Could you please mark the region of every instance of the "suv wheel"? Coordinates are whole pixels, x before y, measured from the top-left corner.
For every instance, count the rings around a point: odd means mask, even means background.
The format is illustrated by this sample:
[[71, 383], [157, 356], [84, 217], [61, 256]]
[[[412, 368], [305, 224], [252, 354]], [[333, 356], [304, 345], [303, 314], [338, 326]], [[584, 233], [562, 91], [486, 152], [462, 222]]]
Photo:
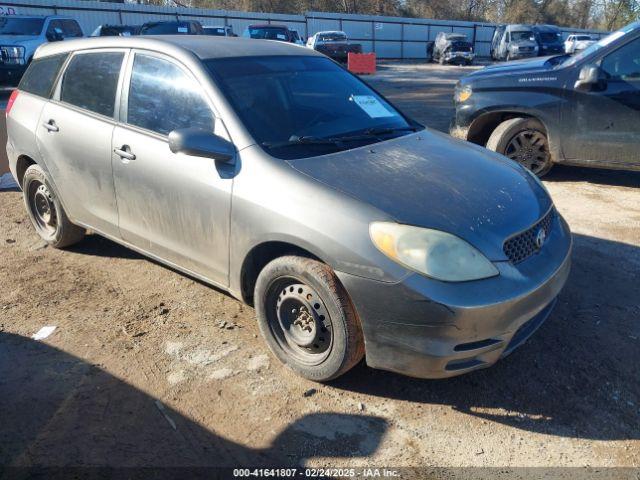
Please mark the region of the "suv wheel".
[[364, 355], [364, 340], [355, 310], [346, 292], [330, 267], [316, 260], [297, 256], [283, 256], [272, 261], [259, 273], [254, 292], [255, 306], [260, 329], [270, 349], [278, 359], [298, 374], [310, 380], [321, 382], [337, 378], [358, 363]]
[[44, 241], [55, 248], [63, 248], [79, 242], [85, 235], [85, 229], [72, 224], [69, 220], [60, 202], [55, 195], [43, 169], [38, 165], [30, 165], [24, 175], [22, 187], [25, 205], [31, 221], [37, 232]]
[[548, 141], [545, 128], [538, 120], [531, 118], [514, 118], [503, 122], [494, 130], [486, 144], [486, 148], [498, 152], [519, 163], [540, 177], [549, 172], [553, 165], [548, 145]]

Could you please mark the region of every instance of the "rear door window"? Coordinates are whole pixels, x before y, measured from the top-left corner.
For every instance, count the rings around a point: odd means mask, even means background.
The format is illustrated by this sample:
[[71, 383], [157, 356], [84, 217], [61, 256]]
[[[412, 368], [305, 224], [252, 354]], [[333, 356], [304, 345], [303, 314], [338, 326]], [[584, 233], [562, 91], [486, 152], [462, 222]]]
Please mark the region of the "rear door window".
[[83, 53], [75, 55], [70, 61], [64, 74], [61, 87], [60, 100], [75, 106], [109, 117], [113, 117], [114, 113], [115, 100], [121, 67], [124, 56], [124, 52], [97, 52], [95, 53]]
[[58, 73], [68, 55], [64, 54], [40, 58], [32, 61], [22, 78], [18, 88], [19, 90], [46, 98], [49, 98]]
[[141, 54], [136, 54], [132, 70], [128, 98], [127, 123], [164, 135], [176, 129], [192, 127], [202, 129], [210, 132], [214, 132], [214, 117], [212, 111], [202, 95], [202, 89], [199, 84], [174, 63], [157, 57]]
[[83, 36], [83, 33], [78, 23], [74, 20], [69, 19], [65, 19], [60, 21], [64, 38], [78, 38]]

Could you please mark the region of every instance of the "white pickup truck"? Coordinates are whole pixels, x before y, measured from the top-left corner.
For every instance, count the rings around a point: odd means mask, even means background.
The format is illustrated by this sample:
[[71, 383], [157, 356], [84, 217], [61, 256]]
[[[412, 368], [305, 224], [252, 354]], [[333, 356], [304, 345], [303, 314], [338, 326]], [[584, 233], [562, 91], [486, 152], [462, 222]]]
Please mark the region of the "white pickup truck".
[[63, 40], [67, 38], [74, 38], [83, 37], [82, 29], [76, 20], [68, 17], [60, 16], [28, 16], [12, 15], [0, 17], [0, 88], [12, 87], [17, 86], [36, 49], [43, 43]]

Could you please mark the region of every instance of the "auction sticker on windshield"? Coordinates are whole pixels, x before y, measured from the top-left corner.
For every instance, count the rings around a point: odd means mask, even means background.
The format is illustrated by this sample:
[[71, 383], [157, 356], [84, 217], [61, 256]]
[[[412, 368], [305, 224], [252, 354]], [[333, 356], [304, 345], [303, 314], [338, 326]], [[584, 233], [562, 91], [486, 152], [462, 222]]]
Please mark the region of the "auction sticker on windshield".
[[391, 117], [396, 115], [387, 109], [377, 98], [371, 95], [352, 95], [351, 100], [353, 101], [372, 118]]

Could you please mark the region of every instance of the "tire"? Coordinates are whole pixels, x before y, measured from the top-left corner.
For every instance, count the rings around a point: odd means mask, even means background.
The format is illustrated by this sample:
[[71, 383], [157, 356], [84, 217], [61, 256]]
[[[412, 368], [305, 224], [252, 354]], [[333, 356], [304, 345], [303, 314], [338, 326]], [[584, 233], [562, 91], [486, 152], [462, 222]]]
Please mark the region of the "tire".
[[330, 267], [313, 259], [297, 256], [282, 256], [268, 263], [259, 274], [254, 291], [254, 299], [258, 322], [262, 334], [274, 355], [297, 374], [312, 381], [324, 382], [337, 378], [355, 366], [364, 357], [364, 339], [357, 315], [347, 293]]
[[492, 133], [485, 148], [498, 152], [515, 161], [531, 171], [539, 177], [543, 176], [551, 170], [553, 163], [548, 145], [548, 140], [545, 128], [539, 121], [533, 118], [515, 118], [502, 122]]
[[28, 215], [36, 231], [45, 242], [55, 248], [64, 248], [79, 242], [84, 238], [86, 231], [70, 222], [59, 200], [56, 196], [44, 171], [39, 165], [35, 164], [28, 167], [24, 175], [22, 184], [23, 196]]

